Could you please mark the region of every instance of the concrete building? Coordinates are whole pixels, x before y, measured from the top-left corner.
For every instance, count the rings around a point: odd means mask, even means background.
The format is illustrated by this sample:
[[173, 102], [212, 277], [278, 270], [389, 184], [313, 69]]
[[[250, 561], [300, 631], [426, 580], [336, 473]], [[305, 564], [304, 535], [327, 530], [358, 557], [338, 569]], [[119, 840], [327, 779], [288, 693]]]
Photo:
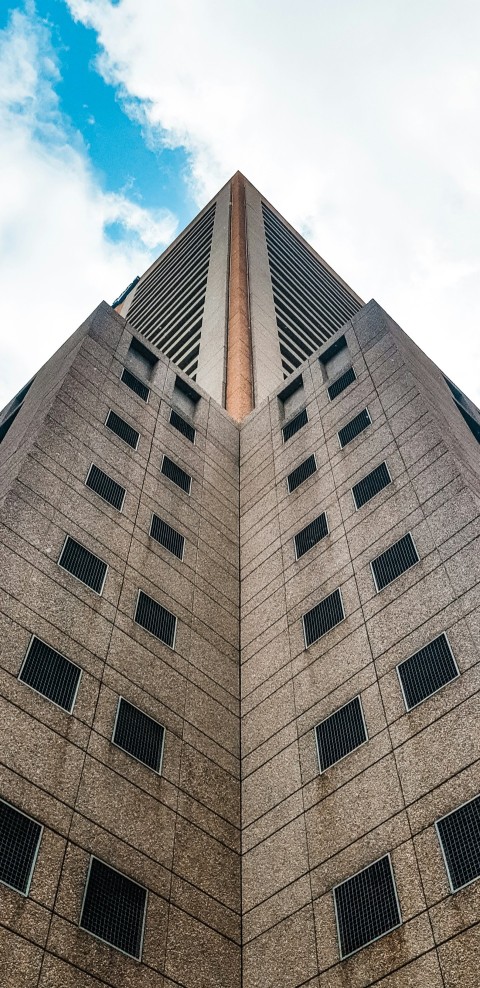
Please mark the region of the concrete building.
[[480, 413], [373, 300], [366, 305], [239, 173], [112, 308], [103, 302], [0, 415], [0, 675], [0, 985], [16, 988], [473, 988], [478, 985], [480, 964], [480, 519]]

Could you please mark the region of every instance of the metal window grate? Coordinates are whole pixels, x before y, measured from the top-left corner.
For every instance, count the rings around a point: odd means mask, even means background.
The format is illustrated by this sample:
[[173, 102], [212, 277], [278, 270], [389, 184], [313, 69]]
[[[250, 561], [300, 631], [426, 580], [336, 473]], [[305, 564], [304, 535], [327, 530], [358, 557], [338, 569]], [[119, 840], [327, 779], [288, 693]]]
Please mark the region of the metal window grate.
[[184, 537], [155, 514], [153, 513], [150, 530], [150, 534], [156, 541], [181, 560], [183, 559], [185, 541]]
[[316, 727], [316, 737], [320, 771], [323, 772], [358, 747], [365, 743], [368, 739], [360, 698], [358, 696], [337, 710]]
[[371, 565], [377, 592], [384, 588], [419, 561], [419, 558], [411, 535], [408, 533], [375, 559], [371, 561]]
[[356, 380], [356, 375], [353, 367], [351, 367], [346, 371], [328, 387], [328, 394], [331, 401], [337, 397]]
[[283, 438], [284, 443], [294, 436], [302, 427], [308, 423], [308, 417], [306, 409], [303, 409], [282, 428]]
[[443, 854], [451, 889], [454, 892], [472, 882], [480, 876], [480, 795], [435, 822], [435, 825]]
[[360, 508], [391, 483], [391, 478], [386, 463], [383, 462], [360, 481], [352, 487], [352, 492], [356, 509]]
[[458, 669], [445, 634], [442, 634], [396, 667], [407, 710], [411, 709], [436, 692], [459, 675]]
[[308, 647], [324, 635], [343, 620], [345, 616], [343, 606], [340, 590], [338, 589], [325, 598], [307, 613], [303, 617], [304, 632], [306, 647]]
[[27, 896], [29, 889], [42, 833], [42, 825], [32, 819], [3, 800], [0, 800], [0, 881], [13, 889]]
[[368, 409], [365, 409], [357, 415], [338, 432], [340, 447], [343, 448], [360, 434], [372, 423], [369, 414]]
[[296, 554], [297, 560], [328, 535], [328, 526], [326, 513], [324, 512], [298, 533], [294, 538]]
[[164, 737], [164, 727], [124, 699], [119, 697], [117, 713], [113, 735], [113, 743], [156, 772], [160, 772]]
[[114, 412], [110, 410], [106, 420], [105, 426], [131, 447], [135, 449], [137, 448], [139, 439], [139, 433], [119, 416]]
[[288, 490], [290, 494], [316, 471], [316, 463], [315, 456], [311, 455], [287, 476]]
[[95, 858], [91, 857], [80, 921], [81, 927], [105, 942], [114, 946], [125, 953], [138, 959], [141, 957], [144, 926], [147, 898], [147, 890], [134, 881]]
[[164, 455], [162, 463], [161, 472], [169, 479], [186, 493], [190, 495], [191, 483], [191, 477], [169, 458]]
[[104, 583], [108, 567], [106, 563], [68, 535], [58, 561], [59, 566], [64, 569], [98, 594], [102, 593]]
[[126, 368], [124, 368], [120, 380], [144, 401], [147, 402], [150, 394], [150, 388], [143, 382]]
[[97, 494], [108, 503], [120, 511], [122, 510], [126, 490], [95, 465], [93, 463], [89, 471], [85, 482], [87, 487]]
[[142, 591], [139, 591], [138, 599], [136, 608], [135, 621], [137, 623], [157, 638], [172, 648], [174, 647], [176, 628], [176, 617], [167, 610], [161, 605]]
[[170, 415], [170, 424], [192, 443], [194, 443], [196, 431], [194, 427], [179, 415], [173, 408]]
[[393, 873], [389, 854], [386, 855], [333, 889], [340, 951], [340, 957], [343, 959], [401, 925], [401, 917]]
[[71, 712], [74, 704], [81, 675], [81, 669], [61, 654], [34, 636], [31, 640], [19, 676], [19, 680], [32, 688], [66, 711]]

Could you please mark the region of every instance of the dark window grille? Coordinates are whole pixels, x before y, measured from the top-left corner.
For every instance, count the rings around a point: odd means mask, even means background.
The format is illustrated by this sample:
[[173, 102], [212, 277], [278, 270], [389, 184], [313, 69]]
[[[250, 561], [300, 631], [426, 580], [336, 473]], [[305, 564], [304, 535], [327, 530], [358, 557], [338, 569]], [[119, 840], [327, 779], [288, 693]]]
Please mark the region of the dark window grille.
[[138, 959], [141, 957], [147, 897], [147, 890], [134, 881], [95, 858], [91, 857], [80, 921], [81, 927], [103, 941]]
[[173, 408], [170, 415], [170, 424], [192, 443], [194, 443], [196, 431], [194, 427], [179, 415]]
[[355, 485], [351, 488], [356, 508], [360, 508], [378, 494], [382, 490], [391, 483], [391, 478], [386, 463], [384, 462], [376, 468]]
[[106, 427], [109, 429], [132, 448], [137, 449], [139, 438], [139, 433], [119, 416], [115, 412], [111, 411], [108, 414], [106, 421]]
[[143, 382], [128, 370], [124, 367], [120, 380], [144, 401], [147, 402], [149, 397], [150, 391], [149, 387]]
[[92, 463], [85, 482], [87, 487], [97, 494], [108, 503], [120, 511], [122, 510], [126, 490], [96, 466]]
[[121, 697], [118, 703], [116, 720], [112, 739], [113, 743], [156, 772], [160, 772], [164, 737], [164, 728], [149, 716]]
[[371, 561], [371, 566], [377, 591], [381, 590], [418, 562], [419, 558], [411, 535], [408, 533], [375, 559]]
[[308, 647], [341, 622], [345, 617], [340, 590], [337, 589], [304, 615], [303, 619], [306, 648]]
[[20, 892], [24, 895], [28, 895], [43, 828], [40, 824], [6, 802], [0, 799], [0, 881], [11, 888]]
[[296, 556], [297, 560], [328, 535], [328, 526], [326, 513], [324, 512], [297, 534], [294, 539], [295, 543]]
[[459, 675], [458, 669], [445, 634], [442, 634], [396, 667], [408, 711], [436, 692]]
[[356, 375], [353, 367], [351, 367], [346, 371], [328, 387], [328, 393], [330, 400], [334, 400], [337, 397], [356, 380]]
[[140, 590], [137, 603], [135, 617], [135, 622], [170, 647], [174, 648], [176, 628], [176, 617], [167, 610], [161, 605], [142, 591]]
[[191, 484], [191, 477], [169, 458], [164, 455], [162, 462], [161, 472], [169, 479], [187, 494], [190, 494]]
[[315, 456], [311, 455], [287, 476], [288, 490], [290, 494], [316, 471], [316, 465]]
[[283, 438], [284, 442], [288, 441], [291, 438], [308, 422], [308, 417], [306, 409], [303, 409], [291, 420], [282, 428]]
[[38, 692], [66, 711], [71, 712], [73, 707], [81, 675], [81, 669], [61, 654], [34, 636], [29, 645], [19, 676], [19, 680]]
[[401, 925], [402, 922], [390, 857], [386, 855], [371, 865], [334, 888], [334, 896], [340, 952], [340, 957], [343, 959]]
[[183, 536], [161, 519], [157, 515], [153, 514], [151, 523], [150, 534], [156, 541], [181, 560], [183, 559], [185, 540]]
[[340, 708], [319, 724], [316, 728], [316, 736], [319, 762], [321, 773], [327, 769], [368, 740], [361, 702], [359, 696]]
[[450, 885], [453, 892], [469, 884], [480, 877], [480, 796], [478, 796], [436, 821], [435, 825], [443, 854]]
[[340, 447], [343, 448], [360, 434], [372, 423], [369, 414], [368, 409], [365, 409], [357, 415], [338, 432]]
[[104, 583], [108, 567], [106, 563], [68, 535], [57, 564], [98, 594], [102, 593]]

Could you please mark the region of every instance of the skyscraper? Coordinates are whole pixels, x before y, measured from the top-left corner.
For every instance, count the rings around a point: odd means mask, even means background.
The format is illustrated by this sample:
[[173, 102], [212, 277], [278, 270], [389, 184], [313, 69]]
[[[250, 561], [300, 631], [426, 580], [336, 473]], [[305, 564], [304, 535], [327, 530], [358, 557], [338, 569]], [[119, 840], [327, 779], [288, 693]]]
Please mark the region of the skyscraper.
[[477, 986], [480, 957], [480, 784], [479, 644], [480, 412], [373, 300], [366, 305], [239, 173], [142, 276], [110, 306], [103, 302], [13, 400], [0, 417], [1, 580], [0, 983], [11, 988], [300, 988]]

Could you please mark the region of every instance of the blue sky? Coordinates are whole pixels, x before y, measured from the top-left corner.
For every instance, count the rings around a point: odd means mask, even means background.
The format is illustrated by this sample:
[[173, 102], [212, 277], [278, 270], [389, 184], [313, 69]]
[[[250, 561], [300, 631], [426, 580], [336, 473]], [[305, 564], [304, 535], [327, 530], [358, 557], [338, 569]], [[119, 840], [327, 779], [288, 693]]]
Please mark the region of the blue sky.
[[418, 0], [412, 5], [400, 0], [298, 0], [243, 0], [224, 4], [217, 0], [9, 0], [0, 11], [0, 256], [3, 334], [0, 343], [0, 408], [104, 297], [109, 302], [148, 265], [239, 167], [365, 300], [375, 297], [431, 357], [472, 397], [480, 402], [480, 168], [480, 68], [478, 60], [480, 9], [477, 0]]

